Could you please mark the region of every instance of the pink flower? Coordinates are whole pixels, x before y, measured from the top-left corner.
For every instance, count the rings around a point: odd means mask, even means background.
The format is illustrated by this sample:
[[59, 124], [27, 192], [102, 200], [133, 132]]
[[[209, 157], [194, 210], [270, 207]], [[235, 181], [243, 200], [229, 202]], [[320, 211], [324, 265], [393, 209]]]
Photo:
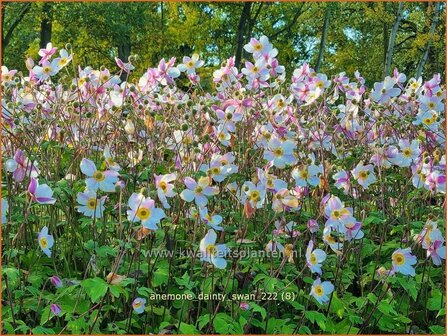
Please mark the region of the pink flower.
[[443, 247], [443, 241], [441, 240], [436, 240], [427, 250], [427, 257], [431, 257], [435, 266], [436, 264], [437, 266], [441, 264], [441, 259], [445, 259], [445, 255], [446, 249], [444, 245]]
[[129, 63], [125, 63], [120, 59], [115, 57], [116, 64], [117, 64], [120, 69], [127, 73], [128, 73], [135, 68], [134, 67], [129, 61]]
[[52, 197], [53, 193], [53, 192], [50, 187], [46, 184], [39, 185], [39, 183], [35, 178], [31, 178], [31, 179], [30, 183], [28, 187], [28, 191], [30, 195], [32, 200], [37, 202], [40, 204], [54, 204], [57, 200]]
[[318, 231], [319, 227], [318, 222], [314, 219], [310, 219], [307, 223], [307, 227], [310, 232], [313, 233], [319, 232]]
[[50, 281], [55, 287], [59, 288], [63, 287], [63, 285], [61, 279], [57, 276], [56, 275], [51, 277], [50, 276]]
[[52, 304], [50, 307], [50, 308], [54, 315], [58, 316], [61, 312], [62, 311], [61, 307], [57, 304]]
[[240, 308], [241, 310], [245, 310], [246, 311], [250, 309], [250, 308], [249, 304], [245, 302], [241, 302], [240, 304]]
[[39, 50], [38, 55], [42, 57], [40, 61], [39, 60], [39, 64], [42, 64], [48, 60], [57, 50], [57, 48], [56, 47], [52, 47], [52, 43], [48, 43], [45, 49], [41, 49]]
[[36, 162], [31, 162], [20, 149], [16, 151], [13, 159], [9, 159], [6, 163], [6, 170], [13, 173], [13, 177], [15, 181], [20, 182], [27, 176], [34, 178], [38, 176], [39, 172]]

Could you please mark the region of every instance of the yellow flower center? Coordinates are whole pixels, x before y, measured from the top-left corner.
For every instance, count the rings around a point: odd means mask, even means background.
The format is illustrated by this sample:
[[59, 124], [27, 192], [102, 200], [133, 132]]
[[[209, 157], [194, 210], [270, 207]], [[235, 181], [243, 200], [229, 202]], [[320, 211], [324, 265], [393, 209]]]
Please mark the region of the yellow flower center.
[[94, 210], [96, 208], [97, 204], [97, 199], [93, 198], [90, 198], [87, 203], [87, 207], [90, 209]]
[[366, 179], [368, 176], [368, 171], [361, 171], [359, 174], [359, 179]]
[[254, 47], [255, 50], [258, 51], [262, 50], [262, 44], [258, 43], [259, 44], [255, 44]]
[[43, 237], [39, 240], [41, 246], [43, 249], [47, 248], [48, 244], [47, 238]]
[[250, 199], [253, 201], [258, 201], [260, 199], [260, 195], [259, 191], [255, 190], [256, 191], [252, 191], [250, 194]]
[[340, 218], [341, 216], [341, 212], [339, 210], [335, 210], [332, 212], [332, 216], [336, 218]]
[[398, 253], [393, 256], [393, 261], [394, 259], [395, 264], [399, 266], [405, 263], [405, 258], [403, 254], [402, 253]]
[[51, 72], [51, 67], [47, 66], [42, 69], [43, 73], [48, 74]]
[[201, 186], [197, 186], [194, 191], [195, 191], [196, 194], [201, 194], [203, 192], [203, 188]]
[[190, 68], [192, 68], [194, 65], [193, 61], [191, 59], [189, 62], [188, 61], [186, 65]]
[[136, 215], [141, 220], [145, 220], [150, 217], [151, 213], [151, 211], [147, 208], [139, 208]]
[[161, 181], [159, 184], [159, 187], [165, 192], [167, 189], [167, 183], [165, 181]]
[[335, 238], [330, 235], [328, 235], [325, 237], [326, 239], [329, 243], [330, 244], [334, 244], [335, 242]]
[[317, 296], [322, 296], [324, 294], [324, 290], [322, 286], [321, 285], [317, 285], [316, 287], [315, 285], [314, 291]]
[[98, 182], [100, 182], [104, 180], [105, 178], [105, 176], [103, 172], [98, 170], [99, 171], [97, 171], [93, 174], [93, 178]]
[[313, 264], [313, 265], [317, 263], [317, 259], [314, 253], [311, 253], [310, 260], [311, 264]]
[[211, 173], [216, 175], [217, 174], [221, 173], [220, 172], [220, 168], [218, 167], [214, 167], [212, 168], [211, 169]]
[[403, 150], [403, 155], [408, 158], [409, 157], [411, 156], [412, 152], [412, 150], [408, 148], [407, 148]]
[[284, 152], [282, 148], [278, 147], [280, 148], [276, 148], [273, 152], [276, 157], [278, 157], [282, 156]]
[[217, 250], [215, 245], [211, 244], [206, 247], [206, 253], [209, 255], [213, 255], [213, 256], [215, 255]]
[[302, 179], [306, 179], [310, 176], [309, 175], [307, 170], [303, 170], [299, 172], [301, 173], [299, 174]]
[[271, 136], [272, 136], [271, 133], [265, 132], [264, 131], [263, 136], [266, 140], [270, 140]]

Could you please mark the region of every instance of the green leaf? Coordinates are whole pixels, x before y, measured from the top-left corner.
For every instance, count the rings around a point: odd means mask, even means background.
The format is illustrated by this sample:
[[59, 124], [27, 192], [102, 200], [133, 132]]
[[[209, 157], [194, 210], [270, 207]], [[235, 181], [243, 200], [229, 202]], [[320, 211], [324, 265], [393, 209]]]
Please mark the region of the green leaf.
[[194, 325], [188, 324], [182, 322], [180, 325], [179, 330], [181, 334], [199, 334], [199, 332], [195, 327]]
[[166, 268], [159, 268], [153, 273], [152, 280], [152, 284], [154, 287], [158, 287], [164, 284], [167, 284], [169, 277], [168, 269]]
[[308, 335], [312, 334], [311, 330], [306, 326], [301, 326], [298, 331], [298, 334], [308, 334]]
[[199, 323], [198, 325], [200, 330], [202, 330], [203, 327], [209, 323], [210, 319], [210, 314], [206, 314], [201, 316], [198, 318], [198, 323]]
[[41, 327], [43, 326], [39, 326], [37, 327], [32, 329], [32, 333], [35, 334], [39, 335], [40, 334], [55, 334], [54, 330], [52, 329]]
[[50, 306], [47, 306], [43, 309], [40, 321], [40, 325], [42, 326], [46, 324], [53, 316], [54, 318], [54, 313], [53, 315], [50, 309]]
[[274, 293], [275, 291], [275, 287], [279, 287], [280, 282], [278, 279], [274, 278], [266, 278], [264, 281], [264, 287], [266, 292], [269, 293]]
[[118, 285], [109, 285], [109, 288], [111, 293], [115, 298], [119, 298], [120, 295], [123, 294], [127, 297], [128, 295], [128, 293], [125, 289]]
[[233, 319], [228, 315], [224, 313], [218, 313], [214, 319], [213, 324], [214, 329], [216, 333], [223, 334], [228, 334], [231, 329], [231, 325], [233, 324]]
[[418, 293], [418, 289], [416, 288], [417, 284], [415, 280], [411, 278], [404, 278], [398, 277], [396, 278], [399, 283], [415, 302], [417, 299]]
[[392, 316], [397, 315], [397, 313], [390, 303], [387, 301], [381, 301], [378, 305], [378, 307], [377, 307], [379, 311], [388, 316]]
[[344, 312], [344, 305], [342, 301], [338, 298], [335, 292], [334, 293], [332, 297], [332, 301], [330, 309], [331, 312], [336, 313], [339, 318], [343, 318]]
[[203, 286], [202, 292], [205, 294], [207, 294], [211, 293], [212, 288], [212, 279], [210, 278], [208, 278], [204, 280], [202, 284]]
[[82, 280], [81, 285], [84, 289], [86, 293], [89, 297], [93, 303], [98, 302], [100, 299], [104, 297], [107, 292], [108, 288], [108, 286], [107, 282], [100, 278], [96, 277], [97, 278]]
[[372, 303], [376, 303], [377, 299], [377, 296], [372, 293], [368, 293], [367, 297], [371, 302]]
[[116, 256], [117, 251], [113, 248], [109, 246], [102, 246], [98, 248], [97, 249], [97, 253], [99, 257], [105, 257], [108, 255], [112, 256]]
[[253, 312], [259, 312], [261, 315], [263, 321], [266, 318], [267, 314], [266, 309], [262, 307], [255, 303], [250, 303], [250, 307], [251, 307]]
[[432, 297], [428, 300], [427, 305], [427, 309], [431, 310], [432, 311], [438, 311], [442, 308], [442, 296], [440, 291], [438, 290], [434, 290], [433, 293]]
[[434, 326], [430, 326], [429, 328], [432, 333], [438, 335], [444, 335], [446, 334], [446, 330], [443, 326], [439, 326], [438, 325]]
[[316, 311], [306, 311], [305, 314], [306, 318], [313, 323], [317, 323], [319, 327], [323, 330], [325, 330], [326, 326], [325, 324], [326, 322], [326, 316], [323, 314]]
[[75, 335], [78, 334], [82, 334], [86, 331], [87, 327], [87, 326], [86, 322], [84, 318], [77, 318], [77, 319], [70, 321], [67, 324], [67, 330], [71, 332], [71, 334]]
[[189, 289], [191, 289], [196, 286], [196, 282], [192, 281], [190, 281], [190, 278], [188, 272], [185, 272], [183, 276], [180, 278], [181, 277], [176, 277], [175, 280], [179, 286], [183, 286]]

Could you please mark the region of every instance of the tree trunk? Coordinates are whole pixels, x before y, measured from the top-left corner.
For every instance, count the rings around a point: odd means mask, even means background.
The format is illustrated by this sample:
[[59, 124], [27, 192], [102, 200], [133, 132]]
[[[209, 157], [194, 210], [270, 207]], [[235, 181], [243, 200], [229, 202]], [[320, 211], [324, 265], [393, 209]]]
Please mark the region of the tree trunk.
[[387, 52], [389, 40], [388, 26], [386, 22], [383, 22], [383, 69], [385, 69], [386, 62], [387, 56]]
[[[427, 42], [427, 44], [423, 55], [421, 61], [420, 61], [418, 66], [416, 78], [419, 78], [422, 74], [424, 67], [429, 55], [430, 47], [430, 42]], [[441, 2], [436, 2], [435, 6], [435, 10], [433, 20], [430, 29], [430, 35], [434, 34], [437, 25], [439, 13], [440, 11]]]
[[318, 72], [320, 68], [322, 61], [325, 47], [326, 43], [328, 27], [329, 26], [330, 12], [331, 11], [330, 4], [327, 4], [322, 32], [322, 36], [320, 41], [319, 52], [317, 62], [315, 67], [315, 71]]
[[40, 37], [40, 48], [45, 48], [47, 44], [47, 43], [51, 42], [52, 28], [52, 3], [48, 2], [43, 3], [42, 16], [41, 22]]
[[244, 43], [244, 38], [246, 27], [247, 21], [249, 20], [252, 3], [250, 2], [245, 2], [244, 5], [240, 18], [238, 27], [237, 38], [237, 45], [235, 59], [235, 65], [238, 69], [239, 68], [241, 61], [242, 52]]
[[[254, 26], [257, 21], [259, 15], [261, 11], [264, 4], [265, 3], [261, 2], [256, 12], [253, 13], [255, 13], [250, 19], [248, 23], [247, 31], [246, 35], [244, 39], [244, 43], [248, 43], [249, 38], [253, 37], [252, 36]], [[244, 50], [242, 51], [243, 57], [247, 57], [247, 52]], [[254, 11], [254, 5], [251, 9]]]
[[[126, 36], [121, 42], [118, 46], [118, 58], [122, 60], [125, 63], [127, 63], [130, 55], [131, 55], [131, 42], [130, 35], [126, 33]], [[121, 75], [121, 80], [125, 81], [128, 75], [128, 74], [124, 72]]]
[[5, 24], [5, 17], [6, 3], [2, 3], [2, 43], [1, 47], [2, 59], [2, 64], [4, 64], [4, 51], [6, 47], [9, 43], [13, 33], [16, 28], [23, 19], [27, 13], [31, 8], [32, 4], [30, 3], [25, 3], [19, 14], [16, 17], [9, 27], [9, 29], [6, 29]]
[[403, 12], [402, 10], [403, 6], [403, 2], [399, 2], [398, 8], [395, 21], [392, 28], [390, 36], [386, 56], [387, 54], [386, 59], [384, 73], [385, 76], [388, 76], [390, 72], [394, 47], [398, 29], [401, 21]]

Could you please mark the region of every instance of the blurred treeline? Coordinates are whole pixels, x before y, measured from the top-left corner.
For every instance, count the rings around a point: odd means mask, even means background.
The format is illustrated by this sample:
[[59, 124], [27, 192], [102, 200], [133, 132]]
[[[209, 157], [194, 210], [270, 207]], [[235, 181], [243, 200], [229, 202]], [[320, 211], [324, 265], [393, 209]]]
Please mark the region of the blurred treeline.
[[312, 2], [290, 3], [269, 2], [207, 3], [178, 2], [62, 3], [8, 3], [2, 2], [2, 63], [10, 68], [25, 70], [24, 60], [27, 55], [37, 59], [37, 51], [49, 41], [61, 49], [68, 43], [72, 45], [76, 64], [89, 65], [98, 68], [102, 65], [115, 69], [114, 56], [125, 60], [131, 55], [137, 55], [136, 72], [140, 76], [147, 67], [156, 65], [160, 59], [175, 56], [181, 61], [181, 57], [196, 52], [204, 59], [210, 71], [223, 61], [234, 54], [241, 63], [246, 56], [242, 46], [253, 36], [267, 35], [279, 52], [279, 60], [289, 71], [304, 62], [308, 62], [321, 72], [332, 74], [344, 71], [351, 77], [358, 68], [369, 84], [382, 78], [396, 67], [411, 77], [420, 74], [429, 76], [438, 72], [445, 73], [445, 4], [440, 2], [375, 3], [369, 2], [345, 3], [318, 3]]

